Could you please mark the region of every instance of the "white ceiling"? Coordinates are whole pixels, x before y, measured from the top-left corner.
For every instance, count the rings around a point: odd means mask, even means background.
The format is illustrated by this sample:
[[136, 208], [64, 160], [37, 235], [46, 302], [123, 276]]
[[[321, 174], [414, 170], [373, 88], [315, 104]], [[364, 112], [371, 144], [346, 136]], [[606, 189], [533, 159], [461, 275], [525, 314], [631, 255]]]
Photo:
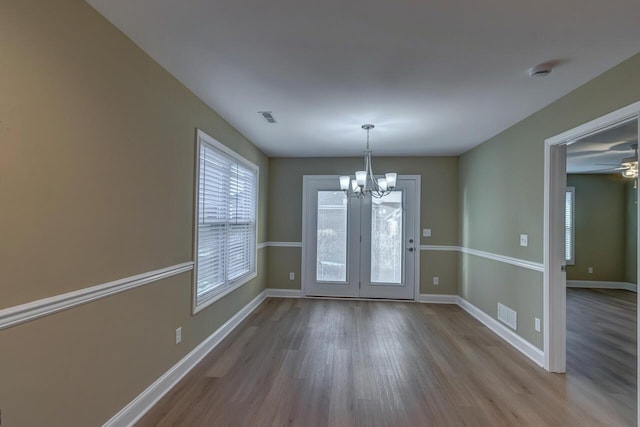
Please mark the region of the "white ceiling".
[[[370, 135], [375, 155], [458, 155], [472, 148], [638, 52], [640, 37], [640, 0], [544, 0], [532, 1], [494, 0], [488, 1], [466, 0], [271, 0], [86, 0], [264, 152], [272, 156], [346, 156], [362, 154], [365, 134], [359, 127], [365, 122], [377, 125]], [[548, 78], [529, 79], [527, 69], [546, 60], [560, 62]], [[257, 111], [272, 111], [278, 124], [267, 124]]]
[[635, 151], [631, 146], [638, 143], [638, 120], [633, 120], [619, 126], [579, 139], [567, 147], [567, 173], [622, 173], [617, 169], [624, 158], [635, 156]]

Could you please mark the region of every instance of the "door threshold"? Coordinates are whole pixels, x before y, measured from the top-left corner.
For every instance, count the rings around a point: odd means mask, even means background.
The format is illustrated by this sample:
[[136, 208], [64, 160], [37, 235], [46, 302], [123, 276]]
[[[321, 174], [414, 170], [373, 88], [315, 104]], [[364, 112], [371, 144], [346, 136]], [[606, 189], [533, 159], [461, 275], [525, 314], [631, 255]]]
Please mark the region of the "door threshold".
[[342, 296], [344, 297], [338, 296], [321, 296], [307, 295], [302, 298], [309, 299], [332, 300], [355, 301], [393, 302], [415, 302], [415, 299], [400, 299], [378, 298], [368, 298], [356, 297]]

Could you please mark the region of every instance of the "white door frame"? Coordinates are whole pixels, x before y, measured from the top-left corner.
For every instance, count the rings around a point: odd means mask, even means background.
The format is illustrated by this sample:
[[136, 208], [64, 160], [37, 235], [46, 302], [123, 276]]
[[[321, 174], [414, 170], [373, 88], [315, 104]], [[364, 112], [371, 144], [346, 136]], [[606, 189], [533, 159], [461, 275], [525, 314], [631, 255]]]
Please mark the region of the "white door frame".
[[[416, 197], [415, 228], [416, 232], [415, 253], [414, 283], [415, 288], [414, 295], [414, 301], [418, 301], [420, 293], [420, 258], [421, 254], [420, 245], [420, 239], [421, 233], [420, 224], [421, 202], [421, 175], [398, 175], [397, 180], [413, 180], [416, 184]], [[307, 269], [305, 260], [307, 255], [306, 250], [307, 245], [305, 244], [309, 236], [307, 236], [307, 189], [309, 180], [332, 177], [335, 178], [337, 188], [339, 183], [339, 175], [303, 175], [302, 215], [302, 239], [301, 270], [301, 289], [303, 297], [307, 295], [306, 285], [305, 280]]]
[[[566, 276], [562, 269], [565, 263], [564, 254], [564, 211], [566, 176], [566, 144], [589, 134], [602, 131], [625, 120], [640, 117], [640, 101], [639, 101], [545, 140], [544, 153], [544, 268], [543, 308], [544, 326], [544, 366], [547, 371], [562, 373], [566, 372]], [[640, 219], [640, 209], [638, 215]]]

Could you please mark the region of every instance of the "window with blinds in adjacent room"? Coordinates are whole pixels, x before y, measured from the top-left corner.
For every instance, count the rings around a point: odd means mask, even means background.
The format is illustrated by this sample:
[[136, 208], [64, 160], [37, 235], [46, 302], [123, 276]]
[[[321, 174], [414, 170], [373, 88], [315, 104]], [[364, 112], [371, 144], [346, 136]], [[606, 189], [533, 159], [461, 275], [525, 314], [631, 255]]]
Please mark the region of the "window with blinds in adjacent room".
[[256, 249], [258, 178], [258, 167], [203, 132], [198, 131], [198, 172], [196, 209], [197, 213], [194, 311], [201, 309], [256, 276]]
[[575, 265], [575, 256], [574, 251], [575, 245], [574, 241], [575, 229], [574, 222], [575, 214], [574, 210], [575, 204], [575, 191], [574, 187], [567, 187], [565, 198], [565, 259], [567, 265]]

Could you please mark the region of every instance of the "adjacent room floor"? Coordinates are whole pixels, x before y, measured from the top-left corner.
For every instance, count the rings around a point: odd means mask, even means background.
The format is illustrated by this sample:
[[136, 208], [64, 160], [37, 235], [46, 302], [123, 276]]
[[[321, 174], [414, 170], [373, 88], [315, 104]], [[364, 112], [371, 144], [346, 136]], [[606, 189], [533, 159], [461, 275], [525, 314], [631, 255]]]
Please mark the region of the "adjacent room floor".
[[140, 426], [446, 426], [626, 426], [628, 421], [591, 382], [544, 371], [457, 306], [410, 303], [300, 299], [268, 299], [149, 412], [140, 422]]
[[629, 426], [636, 425], [637, 383], [637, 293], [622, 290], [588, 289], [568, 288], [567, 293], [567, 374], [569, 386], [585, 390], [593, 390], [594, 398], [602, 400], [602, 404], [612, 408], [622, 416]]

